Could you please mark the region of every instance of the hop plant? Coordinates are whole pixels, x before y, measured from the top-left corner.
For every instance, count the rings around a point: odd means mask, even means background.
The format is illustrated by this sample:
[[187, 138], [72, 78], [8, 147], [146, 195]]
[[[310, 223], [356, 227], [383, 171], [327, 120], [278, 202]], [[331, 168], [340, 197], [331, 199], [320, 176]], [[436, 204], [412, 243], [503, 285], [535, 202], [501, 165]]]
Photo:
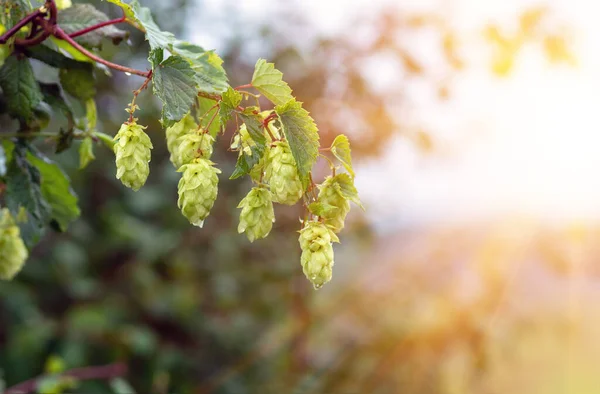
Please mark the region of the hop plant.
[[0, 212], [0, 279], [5, 280], [10, 280], [21, 270], [28, 256], [28, 252], [22, 239], [20, 234], [20, 230], [7, 208], [3, 208]]
[[150, 151], [153, 147], [150, 139], [144, 131], [145, 127], [137, 124], [135, 121], [131, 123], [124, 123], [117, 134], [114, 138], [116, 142], [113, 148], [116, 156], [117, 178], [126, 186], [136, 191], [144, 185], [149, 174], [149, 162], [151, 158], [151, 153]]
[[318, 200], [322, 203], [334, 207], [335, 209], [325, 211], [322, 215], [324, 221], [335, 233], [339, 233], [344, 227], [344, 223], [347, 215], [350, 210], [350, 202], [342, 195], [340, 186], [337, 181], [336, 177], [328, 176], [319, 187], [320, 191], [319, 190]]
[[178, 185], [178, 206], [181, 210], [182, 214], [195, 226], [202, 227], [204, 222], [215, 202], [218, 191], [218, 175], [221, 171], [213, 166], [213, 163], [207, 159], [201, 158], [196, 158], [191, 163], [182, 165], [178, 171], [183, 173]]
[[246, 232], [248, 239], [252, 242], [257, 239], [265, 238], [270, 232], [275, 219], [272, 201], [271, 192], [263, 187], [254, 187], [242, 200], [237, 207], [242, 209], [239, 220], [238, 233]]
[[181, 164], [177, 165], [177, 159], [179, 156], [179, 151], [178, 149], [181, 142], [179, 139], [188, 133], [197, 129], [198, 125], [192, 115], [189, 113], [182, 118], [182, 119], [166, 129], [165, 133], [166, 137], [167, 148], [170, 154], [170, 161], [174, 164], [176, 168], [180, 168]]
[[173, 162], [177, 168], [181, 167], [183, 164], [187, 164], [196, 158], [201, 158], [210, 159], [213, 152], [213, 144], [215, 139], [210, 134], [203, 132], [196, 132], [191, 134], [186, 134], [178, 139], [178, 146], [176, 149], [176, 154]]
[[313, 284], [315, 288], [319, 288], [332, 279], [332, 270], [334, 263], [334, 255], [332, 242], [339, 242], [339, 240], [329, 227], [323, 223], [315, 221], [306, 222], [304, 227], [300, 232], [299, 242], [302, 251], [301, 258], [301, 264], [305, 275]]
[[266, 175], [265, 180], [270, 186], [274, 201], [282, 204], [291, 205], [295, 204], [303, 195], [303, 186], [298, 174], [296, 164], [287, 141], [277, 141], [268, 153], [266, 168]]

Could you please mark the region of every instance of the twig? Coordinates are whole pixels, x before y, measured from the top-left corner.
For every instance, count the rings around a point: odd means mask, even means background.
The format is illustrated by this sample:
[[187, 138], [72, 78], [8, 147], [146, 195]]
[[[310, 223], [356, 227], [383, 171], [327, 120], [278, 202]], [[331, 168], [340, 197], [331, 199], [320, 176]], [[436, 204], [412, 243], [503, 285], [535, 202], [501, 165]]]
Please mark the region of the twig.
[[238, 90], [242, 89], [249, 88], [253, 87], [252, 84], [243, 84], [245, 85], [241, 85], [234, 88], [234, 90]]
[[43, 15], [45, 15], [47, 11], [42, 12], [40, 9], [38, 9], [25, 17], [3, 34], [0, 38], [0, 44], [4, 44], [23, 27], [29, 23], [37, 17]]
[[[81, 380], [111, 379], [125, 375], [127, 372], [127, 366], [122, 363], [116, 363], [103, 366], [77, 368], [66, 371], [58, 375], [61, 377], [69, 377]], [[6, 389], [3, 394], [26, 394], [36, 391], [39, 381], [44, 377], [36, 377], [38, 378], [31, 379]]]
[[120, 18], [110, 20], [96, 24], [75, 32], [69, 34], [70, 37], [73, 38], [80, 36], [101, 28], [107, 26], [124, 22], [126, 21], [126, 16], [124, 12], [123, 11], [123, 16]]
[[129, 112], [130, 114], [128, 122], [132, 124], [134, 120], [133, 115], [136, 109], [136, 107], [135, 102], [139, 94], [145, 89], [146, 89], [149, 83], [152, 79], [152, 70], [150, 70], [147, 75], [146, 79], [141, 86], [137, 90], [133, 91], [133, 98], [129, 106]]
[[151, 76], [151, 71], [143, 71], [131, 68], [110, 62], [93, 54], [79, 44], [75, 41], [66, 33], [58, 26], [54, 26], [54, 34], [57, 38], [62, 39], [66, 41], [72, 46], [80, 52], [91, 59], [97, 62], [105, 65], [110, 68], [127, 73], [133, 74], [141, 76], [148, 78]]

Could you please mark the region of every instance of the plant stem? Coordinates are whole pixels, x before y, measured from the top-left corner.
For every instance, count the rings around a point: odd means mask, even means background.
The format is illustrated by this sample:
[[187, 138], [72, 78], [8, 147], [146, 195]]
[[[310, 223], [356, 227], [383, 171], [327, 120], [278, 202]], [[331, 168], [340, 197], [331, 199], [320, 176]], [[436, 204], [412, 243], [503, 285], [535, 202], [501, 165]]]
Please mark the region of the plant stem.
[[132, 124], [134, 120], [133, 115], [135, 111], [136, 108], [135, 103], [136, 100], [138, 95], [145, 89], [146, 89], [148, 85], [152, 78], [152, 71], [149, 71], [145, 81], [143, 83], [137, 90], [133, 91], [133, 98], [129, 106], [129, 112], [130, 114], [128, 122]]
[[58, 134], [51, 132], [3, 132], [1, 133], [0, 134], [0, 138], [17, 138], [38, 137], [45, 137], [58, 138]]
[[62, 39], [66, 41], [72, 46], [80, 52], [91, 59], [97, 62], [105, 65], [116, 70], [149, 78], [151, 75], [151, 71], [143, 71], [131, 68], [110, 62], [93, 54], [76, 42], [66, 33], [58, 26], [54, 26], [54, 34], [57, 38]]
[[[242, 89], [249, 88], [253, 87], [252, 84], [244, 84], [246, 85], [241, 85], [234, 88], [234, 90], [238, 90]], [[244, 93], [246, 93], [245, 91]]]
[[69, 34], [70, 37], [73, 38], [80, 36], [101, 28], [107, 26], [124, 22], [126, 21], [126, 17], [124, 14], [121, 18], [110, 20], [93, 25], [73, 33]]
[[201, 92], [198, 92], [198, 96], [201, 97], [207, 98], [212, 100], [219, 101], [221, 100], [221, 96], [217, 94], [212, 94], [203, 92], [199, 91]]
[[[68, 377], [80, 380], [111, 379], [125, 375], [127, 372], [127, 365], [120, 363], [116, 363], [103, 366], [88, 367], [71, 369], [58, 375], [61, 377], [68, 378]], [[3, 394], [27, 394], [36, 391], [39, 381], [44, 377], [39, 377], [20, 383], [5, 390]]]
[[33, 20], [37, 17], [46, 14], [39, 9], [38, 9], [22, 19], [10, 29], [3, 34], [0, 38], [0, 44], [4, 44], [23, 27]]

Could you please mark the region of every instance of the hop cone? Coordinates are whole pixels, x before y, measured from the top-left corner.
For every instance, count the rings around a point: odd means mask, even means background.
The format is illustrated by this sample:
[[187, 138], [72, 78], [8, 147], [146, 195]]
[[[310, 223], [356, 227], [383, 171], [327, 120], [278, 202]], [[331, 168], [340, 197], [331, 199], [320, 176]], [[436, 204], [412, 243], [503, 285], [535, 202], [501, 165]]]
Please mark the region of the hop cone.
[[207, 133], [199, 133], [195, 132], [193, 133], [184, 135], [177, 140], [178, 144], [173, 162], [177, 168], [181, 167], [183, 164], [187, 164], [191, 162], [196, 158], [201, 158], [210, 159], [213, 152], [214, 137]]
[[191, 163], [182, 165], [178, 171], [183, 173], [178, 185], [178, 206], [181, 210], [183, 215], [189, 220], [191, 224], [201, 227], [203, 226], [204, 219], [208, 216], [217, 196], [218, 188], [218, 178], [217, 174], [222, 171], [214, 167], [212, 162], [206, 159], [200, 158], [196, 158]]
[[350, 202], [341, 194], [340, 186], [335, 177], [328, 176], [319, 187], [320, 191], [317, 199], [322, 203], [330, 205], [336, 208], [323, 214], [323, 218], [326, 224], [336, 233], [340, 232], [344, 227], [345, 218], [350, 210]]
[[237, 208], [242, 208], [238, 228], [238, 233], [246, 232], [248, 239], [252, 242], [257, 239], [261, 239], [266, 237], [272, 229], [272, 225], [275, 220], [271, 194], [269, 190], [259, 187], [255, 187], [242, 199]]
[[303, 191], [302, 184], [298, 175], [297, 167], [288, 144], [286, 141], [277, 141], [268, 153], [266, 172], [266, 180], [269, 184], [273, 197], [273, 201], [283, 204], [289, 205], [293, 205], [302, 197]]
[[316, 221], [312, 221], [307, 223], [300, 233], [299, 242], [302, 250], [301, 259], [301, 264], [305, 275], [313, 284], [315, 288], [319, 288], [332, 279], [332, 270], [334, 263], [334, 254], [332, 244], [333, 241], [338, 242], [338, 237], [324, 224]]
[[15, 223], [7, 208], [3, 208], [0, 212], [0, 279], [5, 280], [10, 280], [21, 270], [28, 256], [28, 252], [20, 235], [20, 229]]
[[178, 149], [181, 142], [177, 140], [192, 131], [195, 131], [198, 127], [196, 122], [192, 115], [188, 113], [185, 117], [184, 117], [178, 122], [167, 128], [165, 132], [168, 151], [170, 152], [170, 160], [178, 169], [180, 166], [176, 165], [176, 159], [179, 155]]
[[149, 138], [142, 129], [146, 128], [135, 123], [124, 123], [115, 137], [116, 142], [113, 148], [116, 156], [117, 177], [125, 186], [129, 187], [135, 191], [139, 190], [144, 184], [149, 174], [149, 162], [151, 158], [151, 154], [152, 144]]

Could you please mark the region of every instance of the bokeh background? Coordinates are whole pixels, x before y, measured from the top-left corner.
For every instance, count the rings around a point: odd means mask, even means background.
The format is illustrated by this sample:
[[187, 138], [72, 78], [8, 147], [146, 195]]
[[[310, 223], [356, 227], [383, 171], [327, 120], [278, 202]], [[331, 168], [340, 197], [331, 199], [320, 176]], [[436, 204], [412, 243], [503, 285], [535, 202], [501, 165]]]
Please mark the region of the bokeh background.
[[[301, 272], [297, 239], [299, 208], [277, 207], [275, 228], [269, 238], [252, 244], [236, 232], [238, 212], [236, 205], [251, 186], [247, 180], [227, 181], [236, 159], [227, 149], [232, 130], [219, 140], [214, 159], [223, 170], [217, 203], [203, 230], [190, 226], [176, 208], [177, 175], [170, 165], [158, 120], [160, 108], [148, 93], [139, 97], [140, 123], [146, 124], [155, 146], [148, 184], [136, 194], [116, 181], [112, 153], [97, 145], [96, 162], [79, 172], [76, 151], [56, 157], [71, 175], [84, 215], [64, 234], [47, 234], [16, 281], [0, 284], [0, 365], [7, 387], [43, 373], [47, 359], [59, 357], [68, 368], [124, 361], [130, 368], [127, 380], [138, 393], [330, 393], [334, 394], [441, 393], [600, 393], [600, 312], [600, 243], [600, 166], [597, 97], [600, 86], [600, 5], [586, 0], [388, 0], [306, 1], [146, 0], [160, 26], [222, 55], [233, 86], [248, 83], [258, 56], [272, 60], [317, 121], [324, 147], [340, 132], [351, 138], [358, 188], [367, 212], [354, 208], [336, 250], [334, 279], [316, 292]], [[98, 74], [100, 130], [113, 135], [126, 116], [124, 109], [139, 81], [136, 76]], [[146, 69], [146, 43], [133, 31], [128, 49], [104, 45], [103, 55], [119, 63]], [[75, 393], [111, 393], [105, 382], [84, 382]], [[97, 7], [117, 18], [120, 12], [104, 1]], [[316, 168], [317, 178], [324, 176], [328, 167], [323, 162]]]

